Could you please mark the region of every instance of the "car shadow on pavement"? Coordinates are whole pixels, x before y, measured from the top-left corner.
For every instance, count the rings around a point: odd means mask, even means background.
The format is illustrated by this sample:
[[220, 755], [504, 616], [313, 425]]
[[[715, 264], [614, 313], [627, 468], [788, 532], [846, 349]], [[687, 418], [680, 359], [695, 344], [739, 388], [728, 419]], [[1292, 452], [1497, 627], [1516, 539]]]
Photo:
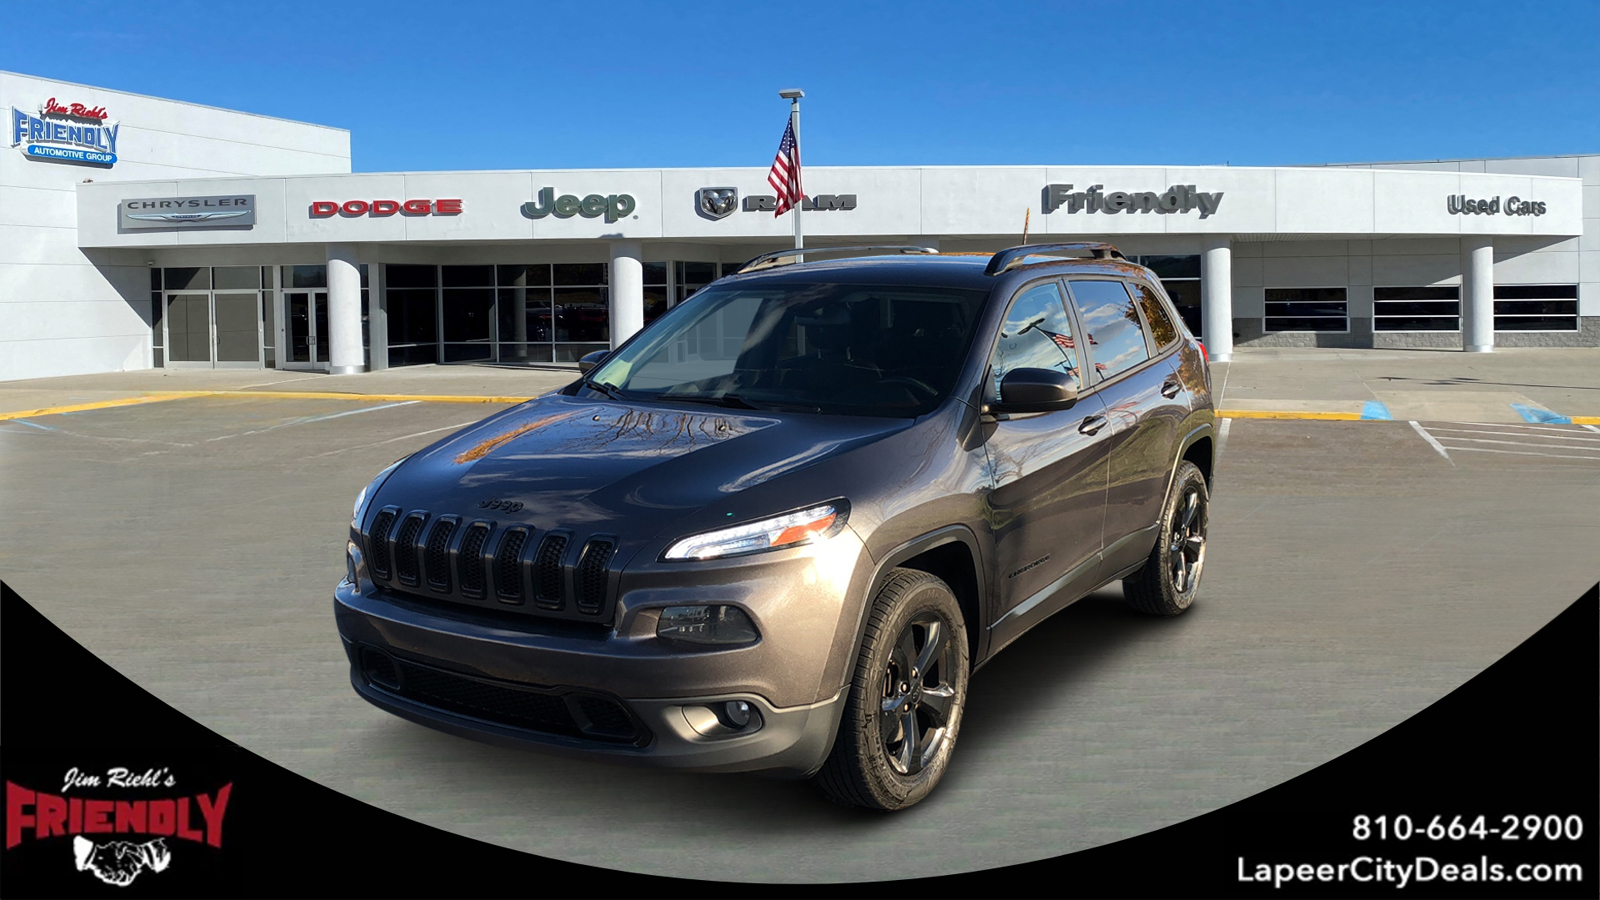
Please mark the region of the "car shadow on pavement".
[[[1119, 586], [1112, 585], [1088, 596], [1027, 632], [973, 677], [955, 758], [940, 786], [923, 803], [891, 815], [835, 806], [807, 782], [740, 774], [707, 774], [636, 768], [483, 745], [395, 720], [396, 738], [424, 758], [443, 754], [463, 770], [479, 773], [460, 784], [466, 809], [401, 812], [470, 836], [557, 858], [588, 861], [579, 835], [600, 836], [621, 821], [632, 821], [634, 829], [678, 834], [662, 843], [662, 850], [683, 840], [759, 835], [762, 842], [785, 837], [807, 837], [835, 847], [884, 830], [929, 828], [952, 808], [968, 807], [973, 794], [1013, 780], [1006, 773], [1038, 757], [1042, 738], [1036, 726], [1042, 717], [1056, 722], [1087, 690], [1084, 676], [1105, 667], [1143, 641], [1171, 635], [1189, 616], [1166, 620], [1139, 615], [1123, 604]], [[445, 823], [478, 804], [470, 795], [479, 791], [483, 803], [498, 810], [510, 805], [539, 813], [533, 821], [555, 829], [562, 839], [530, 833], [530, 820], [518, 817], [502, 826], [485, 810], [460, 817], [458, 828]], [[636, 846], [632, 856], [641, 871], [649, 871], [648, 850]], [[569, 838], [575, 853], [562, 852]]]

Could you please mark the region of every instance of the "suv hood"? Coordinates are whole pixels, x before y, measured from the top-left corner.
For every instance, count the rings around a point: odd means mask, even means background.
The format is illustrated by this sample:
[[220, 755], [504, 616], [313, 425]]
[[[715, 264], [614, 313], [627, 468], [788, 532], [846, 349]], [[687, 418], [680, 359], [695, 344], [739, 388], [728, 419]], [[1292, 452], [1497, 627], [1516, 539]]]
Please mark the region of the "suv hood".
[[739, 492], [908, 428], [915, 420], [771, 413], [693, 405], [639, 404], [549, 394], [485, 420], [422, 451], [402, 464], [382, 486], [369, 509], [392, 505], [444, 514], [512, 520], [540, 528], [573, 527], [583, 531], [603, 530], [611, 521], [635, 539], [652, 536], [672, 521]]

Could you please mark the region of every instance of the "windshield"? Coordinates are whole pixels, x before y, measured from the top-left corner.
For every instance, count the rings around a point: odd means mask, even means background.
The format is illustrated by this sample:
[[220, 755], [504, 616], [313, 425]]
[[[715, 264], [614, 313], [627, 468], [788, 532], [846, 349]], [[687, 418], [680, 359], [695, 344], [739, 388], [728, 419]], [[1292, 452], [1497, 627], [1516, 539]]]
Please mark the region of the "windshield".
[[623, 398], [705, 402], [734, 407], [877, 416], [915, 417], [933, 410], [952, 390], [988, 292], [927, 287], [846, 285], [837, 283], [709, 287], [651, 326], [638, 340], [591, 373], [588, 382], [604, 393]]

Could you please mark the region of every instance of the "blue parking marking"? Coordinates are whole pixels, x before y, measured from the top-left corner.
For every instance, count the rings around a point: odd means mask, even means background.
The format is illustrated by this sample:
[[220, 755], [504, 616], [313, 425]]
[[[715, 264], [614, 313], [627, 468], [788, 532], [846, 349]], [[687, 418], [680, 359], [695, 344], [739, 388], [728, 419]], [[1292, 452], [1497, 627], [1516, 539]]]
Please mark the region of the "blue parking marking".
[[1527, 423], [1542, 424], [1571, 424], [1571, 418], [1548, 410], [1523, 404], [1511, 403], [1510, 405]]
[[1364, 405], [1361, 415], [1361, 420], [1392, 420], [1392, 415], [1384, 403], [1374, 400], [1369, 400]]

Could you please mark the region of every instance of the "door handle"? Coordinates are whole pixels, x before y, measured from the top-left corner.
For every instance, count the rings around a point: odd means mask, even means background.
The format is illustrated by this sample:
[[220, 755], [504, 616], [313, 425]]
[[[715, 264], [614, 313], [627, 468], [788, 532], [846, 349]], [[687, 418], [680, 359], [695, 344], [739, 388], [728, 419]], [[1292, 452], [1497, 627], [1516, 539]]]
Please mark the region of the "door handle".
[[1102, 415], [1093, 415], [1083, 420], [1079, 427], [1079, 432], [1088, 435], [1094, 435], [1099, 431], [1108, 423], [1108, 419]]
[[1181, 384], [1175, 380], [1170, 380], [1163, 383], [1160, 389], [1160, 393], [1166, 398], [1171, 399], [1177, 396], [1181, 389]]

